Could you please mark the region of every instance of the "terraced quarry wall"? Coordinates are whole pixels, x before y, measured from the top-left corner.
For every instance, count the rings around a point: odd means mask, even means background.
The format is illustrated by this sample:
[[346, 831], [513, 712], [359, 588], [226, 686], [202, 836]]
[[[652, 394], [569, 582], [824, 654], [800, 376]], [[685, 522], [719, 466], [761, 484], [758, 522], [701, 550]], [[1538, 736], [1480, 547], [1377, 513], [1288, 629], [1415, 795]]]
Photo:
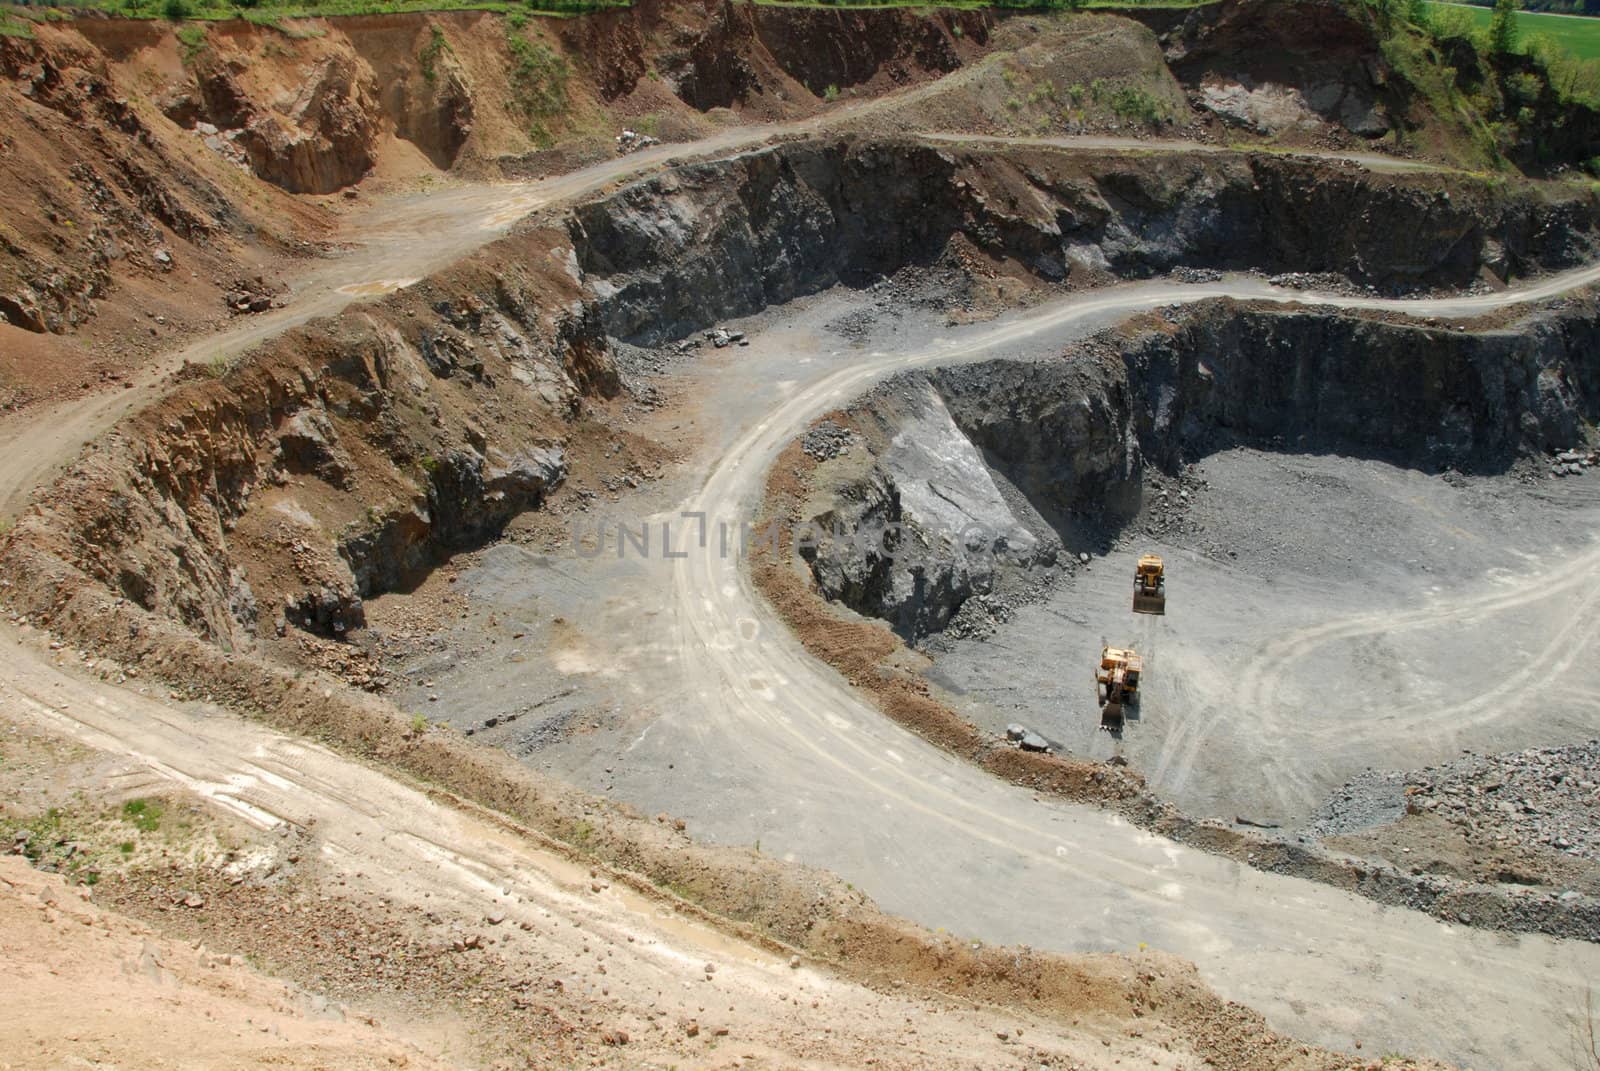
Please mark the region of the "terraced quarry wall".
[[1372, 176], [1352, 166], [1264, 155], [1159, 152], [1104, 154], [1011, 149], [1002, 152], [840, 140], [789, 146], [713, 164], [689, 165], [577, 209], [570, 229], [585, 275], [603, 280], [598, 305], [608, 334], [650, 345], [838, 283], [860, 284], [909, 264], [966, 263], [1040, 283], [1093, 283], [1143, 277], [1180, 267], [1330, 273], [1391, 292], [1452, 287], [1580, 263], [1591, 248], [1597, 205], [1586, 197], [1557, 202], [1518, 197], [1486, 181], [1415, 176]]
[[413, 585], [441, 555], [484, 542], [564, 476], [568, 443], [583, 429], [585, 408], [619, 389], [607, 337], [653, 344], [838, 283], [863, 283], [907, 265], [944, 263], [965, 273], [976, 305], [997, 276], [1039, 289], [1147, 275], [1178, 267], [1280, 270], [1291, 265], [1397, 289], [1462, 285], [1480, 277], [1570, 266], [1589, 254], [1595, 240], [1595, 202], [1584, 197], [1556, 203], [1471, 180], [1368, 175], [1355, 168], [1267, 156], [966, 151], [899, 142], [832, 140], [797, 143], [669, 170], [558, 216], [531, 221], [483, 253], [419, 286], [282, 337], [216, 379], [206, 375], [117, 429], [118, 448], [97, 450], [8, 535], [8, 546], [49, 553], [81, 578], [231, 647], [249, 647], [262, 629], [298, 626], [333, 636], [361, 626], [363, 598]]
[[[1502, 472], [1520, 458], [1567, 448], [1600, 416], [1600, 319], [1592, 299], [1506, 328], [1463, 331], [1323, 311], [1301, 312], [1216, 302], [1187, 313], [1175, 324], [1160, 321], [1095, 339], [1050, 362], [994, 361], [907, 375], [883, 385], [842, 419], [861, 433], [878, 463], [834, 488], [834, 508], [812, 519], [821, 531], [850, 537], [822, 540], [808, 555], [821, 592], [917, 641], [941, 629], [973, 594], [990, 589], [1003, 562], [1021, 566], [1055, 561], [1061, 542], [1035, 538], [1006, 502], [973, 494], [996, 473], [1050, 528], [1097, 543], [1110, 538], [1141, 509], [1146, 464], [1169, 471], [1232, 445], [1375, 458], [1426, 471]], [[919, 490], [924, 484], [965, 489], [964, 509], [952, 511]], [[856, 532], [903, 529], [890, 554]], [[956, 471], [961, 457], [977, 467], [971, 479]], [[982, 547], [959, 537], [968, 524]]]

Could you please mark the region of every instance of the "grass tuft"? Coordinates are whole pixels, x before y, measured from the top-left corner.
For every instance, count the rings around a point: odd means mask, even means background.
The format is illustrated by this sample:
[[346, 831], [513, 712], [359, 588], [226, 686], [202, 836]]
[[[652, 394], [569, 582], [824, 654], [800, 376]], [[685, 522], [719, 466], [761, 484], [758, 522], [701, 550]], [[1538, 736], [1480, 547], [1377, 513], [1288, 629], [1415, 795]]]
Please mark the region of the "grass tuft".
[[122, 817], [141, 832], [152, 833], [159, 829], [164, 810], [158, 802], [140, 798], [126, 801], [122, 809]]

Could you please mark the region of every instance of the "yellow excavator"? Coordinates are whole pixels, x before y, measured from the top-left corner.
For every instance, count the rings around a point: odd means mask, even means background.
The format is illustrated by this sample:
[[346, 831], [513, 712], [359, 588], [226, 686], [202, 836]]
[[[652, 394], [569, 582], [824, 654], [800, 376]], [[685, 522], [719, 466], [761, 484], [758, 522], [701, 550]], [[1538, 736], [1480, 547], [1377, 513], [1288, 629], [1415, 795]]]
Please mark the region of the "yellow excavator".
[[1101, 707], [1101, 728], [1114, 733], [1120, 733], [1124, 724], [1124, 706], [1137, 703], [1139, 681], [1143, 666], [1142, 657], [1133, 650], [1105, 646], [1102, 650], [1100, 665], [1096, 672], [1097, 693]]
[[1146, 614], [1165, 615], [1164, 563], [1160, 555], [1146, 554], [1140, 557], [1136, 567], [1133, 612]]

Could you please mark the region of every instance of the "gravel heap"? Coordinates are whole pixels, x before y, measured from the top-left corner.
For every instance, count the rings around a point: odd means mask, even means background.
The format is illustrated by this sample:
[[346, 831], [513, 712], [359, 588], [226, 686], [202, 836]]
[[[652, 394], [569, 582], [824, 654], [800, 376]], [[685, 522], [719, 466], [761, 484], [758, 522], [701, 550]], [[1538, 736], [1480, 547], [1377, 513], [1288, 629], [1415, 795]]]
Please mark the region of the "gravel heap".
[[1406, 811], [1406, 775], [1397, 772], [1369, 770], [1358, 775], [1335, 791], [1311, 819], [1302, 832], [1305, 836], [1321, 838], [1354, 833], [1399, 820]]
[[614, 359], [625, 381], [662, 376], [673, 370], [685, 356], [698, 347], [699, 343], [692, 339], [657, 347], [640, 347], [614, 338], [609, 340]]
[[933, 652], [948, 650], [957, 640], [984, 640], [991, 636], [1021, 608], [1041, 601], [1052, 591], [1063, 576], [1070, 576], [1075, 570], [1071, 564], [1004, 578], [1003, 586], [998, 590], [974, 595], [964, 601], [942, 630], [919, 645], [925, 650]]
[[853, 443], [855, 436], [850, 430], [830, 421], [825, 421], [814, 426], [808, 430], [803, 439], [802, 448], [805, 454], [818, 461], [830, 460], [848, 451]]
[[921, 308], [943, 313], [961, 309], [971, 310], [973, 304], [972, 279], [959, 261], [947, 256], [944, 262], [929, 266], [909, 265], [900, 268], [887, 278], [881, 278], [867, 287], [866, 292], [878, 309], [888, 313], [908, 308]]
[[1200, 535], [1201, 527], [1188, 516], [1193, 497], [1210, 488], [1208, 482], [1198, 475], [1194, 466], [1185, 466], [1178, 475], [1169, 475], [1152, 466], [1145, 469], [1145, 487], [1141, 512], [1137, 525], [1145, 535], [1173, 539], [1180, 536]]
[[1568, 450], [1558, 452], [1551, 456], [1550, 471], [1552, 476], [1560, 477], [1584, 475], [1585, 471], [1600, 465], [1600, 453], [1581, 446]]
[[1472, 832], [1528, 847], [1541, 846], [1593, 861], [1600, 860], [1600, 740], [1557, 748], [1533, 749], [1490, 756], [1470, 756], [1447, 765], [1425, 769], [1408, 777], [1408, 806], [1412, 811], [1434, 813]]
[[1180, 283], [1195, 284], [1206, 284], [1220, 281], [1223, 277], [1221, 272], [1214, 269], [1199, 268], [1180, 266], [1170, 273], [1172, 279]]
[[1358, 294], [1377, 293], [1373, 288], [1359, 286], [1343, 275], [1332, 273], [1288, 272], [1268, 277], [1268, 282], [1274, 286], [1290, 289], [1346, 294]]
[[824, 325], [826, 329], [854, 344], [864, 344], [877, 324], [882, 314], [881, 308], [855, 310], [838, 317]]

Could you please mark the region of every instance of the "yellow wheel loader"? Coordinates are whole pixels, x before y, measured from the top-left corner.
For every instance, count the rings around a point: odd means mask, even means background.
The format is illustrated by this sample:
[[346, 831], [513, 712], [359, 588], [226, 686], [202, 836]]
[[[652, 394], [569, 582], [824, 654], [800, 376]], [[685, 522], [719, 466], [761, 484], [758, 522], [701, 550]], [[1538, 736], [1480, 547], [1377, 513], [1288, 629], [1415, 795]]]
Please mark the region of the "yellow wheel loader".
[[1101, 708], [1101, 728], [1114, 733], [1120, 733], [1124, 724], [1124, 705], [1137, 704], [1139, 682], [1143, 666], [1141, 657], [1133, 650], [1107, 646], [1103, 648], [1099, 667], [1096, 672], [1097, 694]]
[[1138, 613], [1161, 615], [1165, 614], [1164, 562], [1160, 556], [1152, 554], [1141, 555], [1136, 568], [1133, 607], [1133, 612]]

